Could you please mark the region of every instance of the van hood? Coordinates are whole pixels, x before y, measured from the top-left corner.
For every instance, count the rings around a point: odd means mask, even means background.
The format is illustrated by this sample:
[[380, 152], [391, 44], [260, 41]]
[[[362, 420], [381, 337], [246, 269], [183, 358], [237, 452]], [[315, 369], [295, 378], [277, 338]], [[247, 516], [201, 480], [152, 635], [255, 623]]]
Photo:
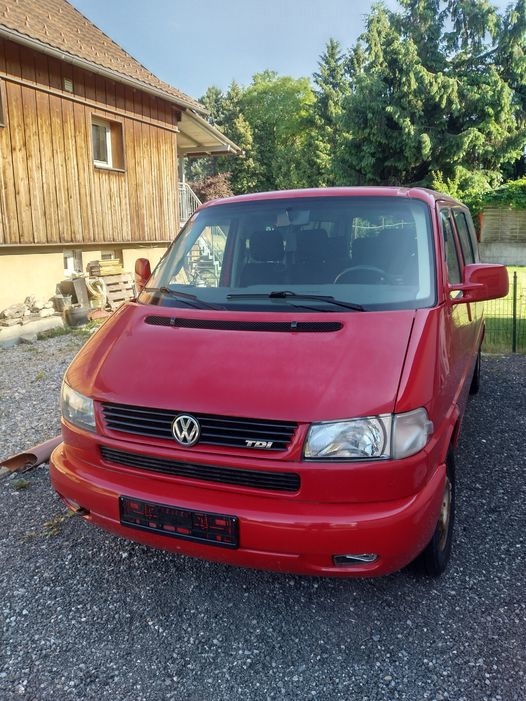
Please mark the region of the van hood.
[[[67, 381], [72, 387], [96, 400], [190, 412], [307, 422], [393, 412], [415, 314], [414, 310], [334, 313], [256, 313], [155, 308], [129, 303], [116, 312], [83, 348], [68, 370]], [[287, 325], [287, 330], [275, 330], [275, 323]], [[302, 324], [313, 322], [315, 330]]]

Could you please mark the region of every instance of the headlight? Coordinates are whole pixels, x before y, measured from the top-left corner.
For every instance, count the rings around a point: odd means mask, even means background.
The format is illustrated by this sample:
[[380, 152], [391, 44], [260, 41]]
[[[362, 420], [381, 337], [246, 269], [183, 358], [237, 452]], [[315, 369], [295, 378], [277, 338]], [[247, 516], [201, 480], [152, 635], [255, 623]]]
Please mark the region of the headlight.
[[425, 410], [421, 408], [404, 414], [367, 417], [344, 421], [321, 423], [312, 425], [307, 436], [304, 453], [306, 458], [347, 459], [384, 459], [389, 458], [400, 459], [414, 454], [424, 447], [433, 428]]
[[89, 398], [72, 389], [66, 382], [62, 382], [61, 409], [64, 419], [76, 426], [91, 431], [95, 431], [95, 418], [93, 401]]

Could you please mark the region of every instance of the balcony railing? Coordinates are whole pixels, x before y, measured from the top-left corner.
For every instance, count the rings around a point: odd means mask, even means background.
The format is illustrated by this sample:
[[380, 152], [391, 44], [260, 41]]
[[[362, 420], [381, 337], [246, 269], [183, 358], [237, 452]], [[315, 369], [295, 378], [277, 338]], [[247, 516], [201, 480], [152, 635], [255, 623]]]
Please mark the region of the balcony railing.
[[199, 199], [195, 194], [187, 183], [179, 183], [179, 217], [181, 226], [189, 219], [201, 203]]

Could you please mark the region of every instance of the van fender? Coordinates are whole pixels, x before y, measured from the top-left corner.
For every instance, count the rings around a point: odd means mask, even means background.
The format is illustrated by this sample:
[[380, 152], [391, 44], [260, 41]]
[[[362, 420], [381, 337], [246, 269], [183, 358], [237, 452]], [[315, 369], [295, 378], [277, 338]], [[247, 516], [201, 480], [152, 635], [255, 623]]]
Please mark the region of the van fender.
[[459, 405], [456, 402], [452, 407], [450, 412], [445, 419], [444, 422], [440, 428], [440, 434], [438, 438], [438, 456], [440, 464], [445, 464], [448, 451], [456, 446], [460, 431], [462, 416]]

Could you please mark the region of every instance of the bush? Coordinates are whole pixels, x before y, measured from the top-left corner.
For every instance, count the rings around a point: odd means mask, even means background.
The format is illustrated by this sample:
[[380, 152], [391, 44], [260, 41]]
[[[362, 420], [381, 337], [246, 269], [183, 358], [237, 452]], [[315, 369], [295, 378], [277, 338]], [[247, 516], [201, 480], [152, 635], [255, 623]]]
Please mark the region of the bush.
[[190, 186], [198, 198], [203, 202], [215, 199], [226, 197], [233, 195], [233, 192], [230, 185], [230, 177], [228, 173], [219, 173], [219, 174], [208, 176], [198, 181], [190, 183]]

